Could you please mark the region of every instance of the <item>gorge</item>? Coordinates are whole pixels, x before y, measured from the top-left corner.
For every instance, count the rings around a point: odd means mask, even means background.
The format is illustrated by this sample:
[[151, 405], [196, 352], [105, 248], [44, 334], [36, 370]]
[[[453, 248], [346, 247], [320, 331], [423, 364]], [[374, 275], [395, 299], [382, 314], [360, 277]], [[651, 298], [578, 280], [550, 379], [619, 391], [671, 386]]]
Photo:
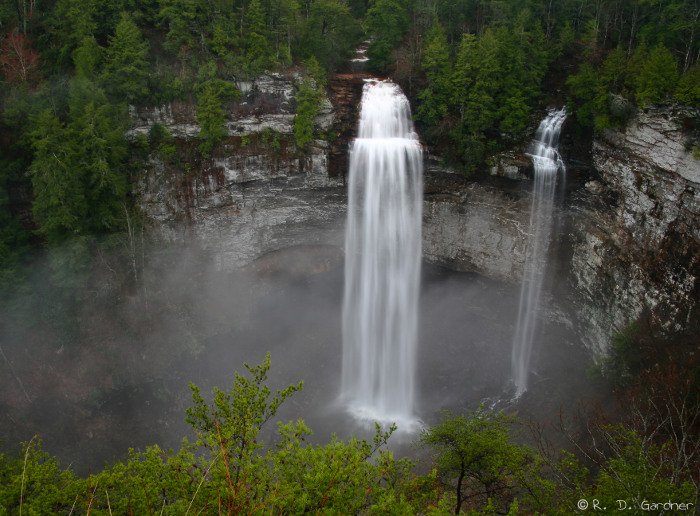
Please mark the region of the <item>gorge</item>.
[[[349, 433], [364, 431], [334, 407], [343, 368], [340, 352], [345, 221], [348, 204], [343, 167], [349, 165], [345, 153], [357, 127], [364, 75], [338, 77], [330, 88], [339, 94], [323, 101], [316, 123], [318, 130], [347, 135], [331, 144], [316, 139], [303, 154], [295, 150], [291, 135], [297, 77], [292, 74], [268, 74], [240, 87], [246, 94], [227, 115], [228, 138], [219, 154], [187, 171], [157, 153], [151, 154], [135, 190], [158, 249], [145, 248], [135, 263], [147, 284], [106, 320], [98, 304], [81, 314], [83, 339], [95, 331], [108, 336], [106, 349], [121, 359], [108, 363], [90, 354], [71, 357], [67, 370], [92, 371], [110, 383], [99, 382], [92, 401], [57, 377], [48, 364], [38, 365], [48, 382], [53, 377], [69, 395], [62, 400], [41, 394], [36, 379], [27, 394], [33, 403], [12, 408], [13, 420], [35, 421], [36, 410], [79, 404], [80, 412], [65, 410], [66, 437], [46, 443], [66, 458], [87, 466], [111, 457], [128, 444], [108, 434], [109, 425], [158, 417], [154, 430], [133, 427], [128, 438], [164, 442], [185, 431], [178, 418], [188, 401], [182, 385], [192, 378], [205, 385], [225, 383], [233, 364], [259, 359], [263, 350], [272, 350], [281, 381], [306, 378], [308, 391], [301, 399], [321, 437], [338, 428], [332, 421], [344, 421]], [[518, 405], [534, 413], [552, 411], [589, 389], [585, 365], [608, 352], [612, 335], [652, 307], [652, 316], [676, 325], [692, 319], [698, 298], [697, 163], [684, 148], [684, 121], [691, 113], [654, 108], [640, 113], [624, 131], [610, 131], [594, 142], [592, 166], [570, 165], [565, 190], [551, 207], [558, 238], [553, 242], [536, 320], [544, 337], [533, 350], [530, 385]], [[425, 157], [422, 239], [424, 269], [421, 282], [415, 408], [404, 413], [429, 421], [436, 415], [431, 407], [459, 408], [484, 401], [506, 402], [513, 337], [518, 319], [518, 287], [525, 277], [532, 201], [529, 159], [504, 156], [489, 177], [471, 181], [431, 156]], [[193, 113], [185, 104], [133, 111], [133, 138], [160, 123], [173, 133], [179, 152], [185, 152], [197, 131]], [[119, 329], [118, 320], [138, 329], [143, 351], [123, 355], [133, 337]], [[671, 245], [685, 250], [664, 260], [648, 260], [649, 256]], [[573, 154], [565, 125], [560, 149], [564, 159]], [[170, 357], [163, 355], [157, 343], [165, 334], [174, 348]], [[19, 328], [12, 341], [32, 341], [31, 331]], [[100, 290], [110, 292], [109, 269], [105, 269]], [[23, 395], [10, 375], [6, 392]], [[159, 319], [157, 328], [147, 331], [146, 314]], [[393, 365], [381, 373], [388, 379], [403, 369]], [[24, 426], [12, 426], [7, 435], [23, 435]], [[78, 384], [95, 382], [77, 371]], [[174, 307], [182, 314], [175, 320], [165, 314]], [[89, 457], [83, 454], [85, 440], [92, 443]], [[298, 349], [305, 349], [313, 359], [299, 358]], [[279, 151], [264, 143], [279, 140]], [[149, 366], [153, 360], [163, 364], [163, 370]], [[410, 387], [402, 386], [402, 395], [409, 397]], [[119, 373], [119, 363], [133, 372]], [[184, 273], [188, 283], [173, 280]], [[508, 167], [511, 178], [499, 176]], [[306, 374], [312, 362], [313, 379]], [[21, 379], [31, 375], [19, 369]], [[346, 388], [356, 380], [345, 378]]]

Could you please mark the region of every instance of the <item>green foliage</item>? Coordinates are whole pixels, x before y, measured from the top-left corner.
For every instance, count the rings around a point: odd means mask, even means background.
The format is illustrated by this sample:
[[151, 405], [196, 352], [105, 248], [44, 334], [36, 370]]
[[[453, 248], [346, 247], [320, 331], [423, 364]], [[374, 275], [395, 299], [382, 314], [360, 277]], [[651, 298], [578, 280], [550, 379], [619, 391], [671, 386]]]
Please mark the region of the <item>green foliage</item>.
[[421, 65], [427, 80], [426, 87], [419, 92], [418, 118], [426, 128], [429, 143], [449, 142], [444, 151], [447, 159], [462, 165], [466, 172], [472, 172], [483, 163], [488, 154], [497, 150], [509, 142], [516, 141], [524, 136], [532, 106], [539, 94], [539, 90], [548, 62], [543, 35], [537, 27], [530, 28], [529, 18], [524, 14], [510, 27], [488, 29], [479, 37], [469, 34], [463, 35], [452, 62], [445, 33], [440, 25], [434, 25], [429, 34]]
[[525, 467], [529, 452], [526, 448], [513, 444], [510, 440], [507, 425], [513, 420], [501, 413], [491, 413], [482, 407], [469, 416], [455, 416], [445, 413], [441, 423], [424, 431], [420, 438], [421, 444], [433, 450], [438, 474], [443, 481], [454, 489], [456, 494], [454, 512], [458, 513], [466, 502], [471, 510], [484, 510], [490, 507], [507, 509], [512, 501], [512, 494], [518, 473]]
[[197, 387], [191, 384], [193, 404], [187, 412], [187, 420], [197, 434], [194, 444], [185, 439], [177, 452], [153, 446], [142, 452], [130, 450], [126, 459], [85, 478], [79, 478], [41, 450], [37, 438], [23, 445], [16, 458], [0, 454], [0, 507], [11, 514], [22, 511], [31, 514], [69, 513], [76, 510], [98, 514], [272, 513], [277, 514], [324, 513], [335, 514], [445, 514], [466, 509], [469, 514], [570, 514], [577, 500], [597, 498], [611, 508], [619, 498], [641, 506], [642, 500], [679, 500], [693, 503], [697, 496], [688, 468], [671, 471], [667, 464], [672, 451], [671, 442], [656, 442], [624, 427], [603, 426], [596, 429], [610, 454], [602, 459], [592, 484], [589, 471], [569, 452], [553, 463], [510, 438], [509, 429], [515, 418], [480, 408], [470, 415], [444, 417], [441, 423], [422, 432], [419, 443], [433, 451], [434, 469], [421, 476], [413, 472], [414, 464], [406, 459], [397, 460], [385, 447], [395, 427], [383, 431], [377, 424], [372, 441], [332, 437], [326, 445], [312, 445], [307, 441], [311, 431], [302, 420], [277, 424], [276, 438], [261, 438], [263, 427], [274, 419], [281, 405], [303, 387], [301, 382], [273, 392], [267, 384], [271, 362], [269, 353], [260, 365], [248, 366], [245, 375], [236, 374], [229, 390], [215, 389], [209, 402]]
[[303, 150], [314, 140], [314, 128], [315, 118], [318, 113], [322, 96], [322, 92], [314, 81], [308, 78], [304, 78], [299, 86], [298, 92], [295, 97], [297, 106], [293, 129], [296, 144], [298, 148]]
[[360, 35], [360, 27], [358, 21], [353, 18], [347, 3], [341, 0], [314, 0], [303, 3], [304, 16], [299, 28], [300, 34], [296, 44], [293, 48], [295, 55], [304, 60], [315, 57], [321, 65], [327, 69], [331, 69], [348, 60]]
[[199, 147], [202, 155], [210, 157], [214, 148], [228, 133], [225, 125], [225, 115], [223, 104], [238, 97], [240, 93], [231, 83], [216, 79], [207, 80], [201, 87], [197, 99], [197, 118], [200, 128], [199, 137], [201, 142]]
[[148, 138], [150, 149], [158, 153], [162, 159], [171, 160], [176, 155], [177, 151], [174, 138], [167, 128], [161, 124], [154, 124], [149, 131]]
[[650, 52], [648, 57], [642, 66], [637, 79], [636, 90], [636, 100], [642, 106], [663, 101], [672, 93], [676, 85], [678, 78], [677, 66], [672, 54], [664, 45], [658, 45]]
[[[372, 442], [354, 439], [344, 442], [334, 437], [325, 445], [311, 445], [306, 441], [310, 431], [303, 421], [278, 423], [278, 437], [272, 445], [265, 446], [259, 436], [263, 426], [272, 419], [283, 402], [302, 388], [302, 384], [291, 385], [273, 394], [266, 382], [271, 360], [269, 354], [260, 365], [246, 367], [248, 375], [236, 375], [230, 392], [215, 389], [211, 404], [206, 402], [199, 389], [192, 385], [193, 405], [187, 412], [187, 419], [197, 433], [196, 445], [185, 440], [178, 452], [163, 450], [156, 445], [143, 452], [130, 451], [127, 459], [85, 479], [78, 478], [69, 471], [61, 470], [55, 460], [39, 450], [38, 442], [24, 445], [21, 455], [15, 459], [0, 454], [0, 504], [7, 510], [17, 513], [20, 505], [31, 515], [70, 511], [72, 507], [86, 509], [97, 514], [164, 514], [207, 513], [291, 513], [322, 512], [335, 514], [386, 511], [396, 514], [415, 513], [436, 497], [431, 477], [419, 480], [412, 478], [410, 462], [396, 459], [384, 447], [394, 429], [383, 431], [378, 427]], [[415, 493], [417, 486], [426, 492]]]
[[123, 165], [126, 154], [126, 144], [124, 134], [127, 124], [125, 111], [109, 104], [103, 92], [93, 83], [85, 79], [73, 79], [70, 89], [68, 121], [65, 125], [48, 109], [37, 116], [33, 124], [32, 139], [35, 157], [30, 170], [35, 198], [32, 211], [41, 233], [49, 242], [57, 243], [68, 236], [87, 235], [116, 229], [121, 225], [126, 192], [126, 178], [123, 172]]
[[685, 104], [696, 107], [700, 107], [700, 65], [696, 64], [681, 76], [676, 89], [675, 98], [679, 101]]
[[365, 30], [372, 42], [367, 52], [373, 70], [380, 72], [385, 70], [390, 62], [393, 49], [400, 43], [409, 27], [409, 19], [407, 7], [402, 0], [372, 0], [365, 19]]
[[144, 99], [148, 93], [148, 88], [147, 84], [149, 72], [148, 53], [148, 45], [144, 40], [140, 30], [129, 14], [123, 13], [121, 19], [116, 28], [115, 35], [111, 37], [105, 53], [105, 61], [102, 79], [107, 91], [119, 99], [123, 99], [131, 103], [135, 103]]
[[449, 50], [444, 30], [441, 25], [436, 24], [428, 34], [428, 42], [423, 56], [422, 67], [428, 81], [428, 86], [420, 92], [419, 97], [421, 102], [417, 113], [418, 117], [426, 123], [432, 126], [438, 125], [447, 114], [451, 95], [450, 72], [451, 64]]
[[246, 29], [245, 42], [245, 52], [246, 68], [249, 75], [254, 76], [264, 71], [272, 66], [275, 62], [273, 48], [267, 37], [267, 32], [265, 20], [265, 14], [260, 0], [251, 0], [244, 18], [244, 25]]
[[98, 67], [102, 58], [102, 49], [97, 43], [93, 36], [86, 36], [78, 48], [72, 54], [76, 75], [78, 77], [89, 79], [93, 77], [97, 71]]
[[21, 271], [22, 257], [26, 249], [27, 241], [27, 235], [17, 220], [12, 214], [10, 208], [10, 199], [8, 189], [13, 170], [12, 164], [0, 156], [0, 289], [15, 283], [21, 278]]
[[56, 60], [65, 66], [69, 65], [73, 51], [83, 44], [86, 38], [94, 37], [97, 31], [96, 19], [98, 7], [98, 0], [57, 0], [52, 15], [49, 19], [49, 32], [52, 42], [55, 46]]
[[[612, 507], [616, 510], [645, 509], [644, 503], [663, 503], [669, 501], [691, 503], [697, 503], [698, 493], [690, 477], [678, 478], [671, 473], [668, 457], [673, 445], [670, 441], [659, 445], [654, 443], [652, 439], [643, 437], [636, 432], [620, 425], [606, 425], [601, 428], [601, 441], [611, 447], [611, 456], [601, 467], [591, 487], [583, 486], [582, 498], [590, 499], [597, 498], [602, 506]], [[627, 505], [619, 506], [618, 500], [624, 500]]]

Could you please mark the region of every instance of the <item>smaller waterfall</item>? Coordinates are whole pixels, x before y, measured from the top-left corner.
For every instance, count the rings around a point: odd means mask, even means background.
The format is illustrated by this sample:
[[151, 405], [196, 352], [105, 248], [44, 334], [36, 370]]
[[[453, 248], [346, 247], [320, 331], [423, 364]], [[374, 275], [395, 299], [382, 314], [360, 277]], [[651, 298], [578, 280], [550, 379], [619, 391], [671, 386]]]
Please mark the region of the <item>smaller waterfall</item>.
[[512, 372], [517, 398], [527, 390], [529, 367], [543, 282], [552, 230], [554, 197], [558, 172], [566, 170], [558, 152], [559, 138], [562, 125], [566, 117], [566, 112], [563, 108], [559, 110], [551, 110], [541, 123], [536, 134], [536, 140], [533, 144], [531, 156], [534, 168], [534, 182], [529, 227], [529, 237], [527, 245], [517, 321], [512, 350]]
[[408, 100], [396, 84], [386, 81], [369, 81], [364, 85], [358, 137], [352, 144], [350, 155], [348, 214], [346, 240], [345, 288], [343, 308], [343, 355], [342, 394], [351, 412], [359, 418], [385, 422], [396, 422], [403, 431], [414, 425], [414, 381], [416, 365], [417, 322], [421, 248], [422, 183], [422, 150], [413, 126]]

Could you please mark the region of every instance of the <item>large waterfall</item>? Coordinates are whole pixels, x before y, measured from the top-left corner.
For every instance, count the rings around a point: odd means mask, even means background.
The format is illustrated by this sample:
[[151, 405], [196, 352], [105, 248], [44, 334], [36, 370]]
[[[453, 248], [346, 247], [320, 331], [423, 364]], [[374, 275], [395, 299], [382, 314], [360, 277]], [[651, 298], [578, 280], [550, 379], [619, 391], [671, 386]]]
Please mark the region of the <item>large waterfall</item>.
[[529, 227], [529, 237], [527, 245], [516, 329], [512, 352], [512, 372], [517, 398], [527, 390], [530, 360], [535, 333], [537, 315], [545, 272], [553, 219], [554, 194], [558, 173], [566, 170], [558, 152], [559, 137], [562, 125], [566, 117], [566, 112], [563, 107], [561, 110], [551, 110], [538, 128], [531, 155], [534, 167], [534, 182]]
[[362, 100], [358, 137], [352, 144], [350, 154], [348, 214], [346, 236], [345, 289], [343, 311], [343, 351], [342, 396], [350, 411], [358, 418], [395, 423], [404, 430], [414, 422], [415, 373], [419, 284], [421, 252], [422, 188], [422, 151], [412, 123], [408, 100], [395, 83], [372, 80], [365, 83]]

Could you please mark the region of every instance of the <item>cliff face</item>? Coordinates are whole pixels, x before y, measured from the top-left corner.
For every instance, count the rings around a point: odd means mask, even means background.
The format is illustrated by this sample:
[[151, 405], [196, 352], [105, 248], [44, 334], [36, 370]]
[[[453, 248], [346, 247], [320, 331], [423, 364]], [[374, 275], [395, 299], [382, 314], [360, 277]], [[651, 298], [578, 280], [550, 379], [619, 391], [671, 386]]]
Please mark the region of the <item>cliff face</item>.
[[[319, 140], [303, 153], [293, 146], [294, 99], [296, 75], [267, 74], [248, 84], [239, 84], [245, 97], [229, 106], [227, 116], [228, 138], [212, 159], [198, 162], [194, 150], [199, 129], [192, 105], [182, 104], [132, 111], [133, 125], [132, 134], [147, 134], [156, 122], [167, 127], [176, 139], [177, 159], [168, 159], [153, 153], [138, 183], [137, 193], [144, 213], [153, 222], [156, 232], [169, 241], [193, 242], [214, 254], [223, 270], [245, 266], [269, 253], [287, 248], [308, 245], [327, 245], [339, 248], [343, 245], [346, 205], [345, 174], [347, 170], [348, 147], [355, 134], [364, 73], [336, 76], [330, 83], [330, 95], [316, 121], [318, 130], [330, 135], [330, 143]], [[437, 160], [431, 159], [426, 171], [426, 193], [424, 211], [424, 254], [427, 261], [463, 271], [474, 271], [490, 277], [515, 282], [521, 277], [529, 207], [526, 199], [499, 191], [496, 187], [465, 181], [457, 174], [437, 166]]]
[[584, 339], [597, 354], [604, 354], [608, 349], [611, 336], [648, 310], [654, 320], [670, 332], [688, 324], [699, 298], [700, 257], [700, 162], [689, 151], [691, 136], [686, 128], [700, 116], [699, 112], [677, 108], [656, 108], [639, 113], [624, 131], [610, 129], [596, 138], [593, 145], [593, 162], [601, 180], [588, 182], [573, 210], [574, 244], [571, 268], [574, 290], [574, 304], [581, 320]]
[[488, 277], [514, 283], [519, 281], [522, 277], [529, 226], [529, 196], [518, 189], [509, 190], [494, 184], [485, 184], [466, 180], [459, 174], [439, 166], [436, 159], [429, 159], [426, 169], [423, 235], [423, 255], [425, 260], [454, 270], [476, 272]]
[[[295, 148], [293, 134], [295, 84], [298, 79], [294, 74], [271, 74], [239, 86], [246, 95], [228, 108], [227, 125], [230, 135], [212, 159], [199, 162], [194, 151], [198, 130], [192, 106], [178, 105], [131, 112], [134, 119], [133, 133], [147, 133], [156, 122], [167, 126], [176, 137], [177, 158], [151, 155], [136, 189], [143, 209], [157, 231], [168, 240], [193, 242], [215, 255], [222, 269], [232, 269], [277, 256], [277, 251], [302, 246], [326, 246], [336, 265], [342, 256], [346, 205], [344, 175], [347, 168], [347, 150], [355, 131], [363, 78], [361, 74], [331, 80], [330, 96], [316, 121], [318, 129], [329, 136], [329, 142], [319, 140], [303, 152]], [[569, 279], [571, 305], [583, 343], [596, 354], [607, 353], [612, 333], [627, 326], [647, 308], [659, 324], [671, 331], [688, 323], [698, 303], [700, 268], [700, 163], [688, 150], [688, 129], [699, 113], [670, 108], [641, 111], [624, 131], [607, 131], [593, 142], [592, 161], [598, 178], [578, 187], [582, 173], [571, 170], [565, 202], [555, 213], [559, 234], [551, 250], [548, 268], [550, 286], [557, 285], [558, 296]], [[491, 175], [511, 176], [517, 180], [497, 177], [473, 182], [439, 166], [437, 158], [426, 159], [423, 248], [425, 261], [512, 283], [521, 281], [529, 228], [530, 198], [527, 163], [522, 153], [500, 156]]]
[[[319, 140], [302, 152], [294, 146], [293, 132], [295, 84], [299, 78], [293, 74], [267, 74], [250, 83], [238, 84], [244, 97], [228, 107], [226, 125], [230, 135], [211, 159], [201, 161], [193, 150], [198, 132], [193, 106], [183, 104], [131, 111], [134, 122], [132, 134], [147, 133], [154, 124], [159, 123], [167, 127], [176, 139], [177, 155], [175, 159], [152, 154], [138, 184], [137, 192], [143, 212], [154, 224], [156, 232], [168, 240], [193, 242], [216, 256], [222, 269], [241, 267], [269, 252], [300, 245], [341, 244], [345, 211], [345, 196], [342, 180], [328, 177], [328, 143]], [[316, 121], [317, 130], [327, 131], [335, 121], [330, 101], [326, 98]]]

